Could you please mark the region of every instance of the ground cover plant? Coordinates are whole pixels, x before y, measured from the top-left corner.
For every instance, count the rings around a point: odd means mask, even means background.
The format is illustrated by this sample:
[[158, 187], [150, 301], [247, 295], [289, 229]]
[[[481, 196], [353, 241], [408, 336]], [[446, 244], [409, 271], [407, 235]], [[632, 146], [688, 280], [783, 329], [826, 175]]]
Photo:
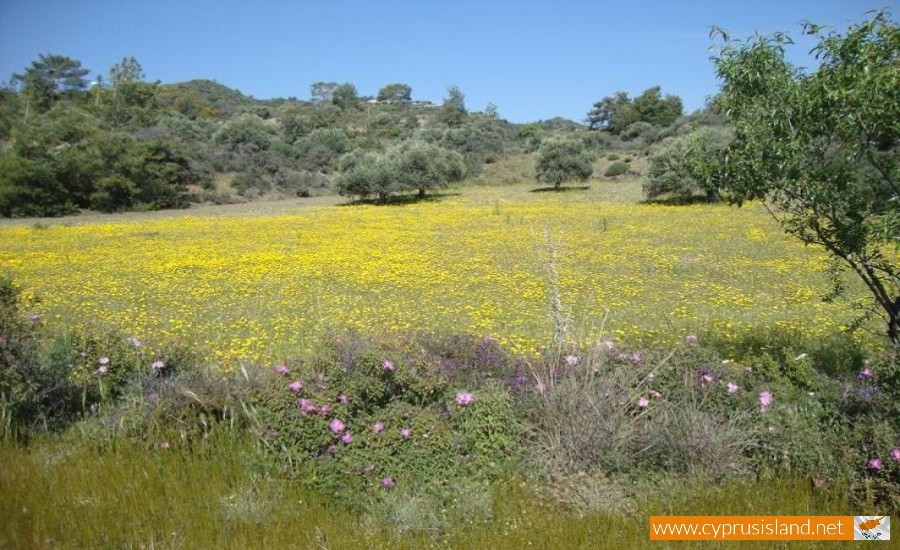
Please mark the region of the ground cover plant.
[[640, 185], [634, 181], [596, 184], [591, 190], [545, 196], [523, 186], [470, 188], [441, 200], [398, 207], [363, 206], [312, 207], [265, 217], [256, 208], [239, 215], [140, 217], [86, 224], [8, 225], [0, 228], [0, 269], [11, 271], [30, 294], [42, 297], [29, 313], [40, 315], [49, 325], [116, 330], [141, 338], [189, 342], [213, 361], [240, 358], [279, 360], [288, 350], [306, 349], [331, 330], [349, 328], [365, 332], [417, 330], [490, 334], [517, 350], [530, 352], [555, 330], [547, 313], [551, 286], [546, 267], [548, 239], [557, 250], [556, 281], [564, 313], [589, 341], [606, 316], [605, 330], [616, 339], [677, 339], [672, 332], [710, 331], [735, 340], [761, 326], [825, 337], [854, 319], [854, 311], [843, 302], [828, 304], [817, 300], [827, 286], [826, 256], [785, 238], [776, 224], [752, 208], [737, 209], [722, 205], [677, 207], [635, 204]]

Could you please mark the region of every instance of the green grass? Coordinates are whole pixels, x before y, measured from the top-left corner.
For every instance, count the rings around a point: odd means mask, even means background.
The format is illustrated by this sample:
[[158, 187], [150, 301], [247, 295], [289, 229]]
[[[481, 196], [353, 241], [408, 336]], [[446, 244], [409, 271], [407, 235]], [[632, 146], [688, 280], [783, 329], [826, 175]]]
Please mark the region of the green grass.
[[[636, 504], [634, 513], [581, 515], [556, 505], [522, 483], [510, 482], [494, 487], [490, 519], [455, 520], [444, 532], [416, 531], [400, 533], [387, 529], [383, 518], [349, 511], [345, 504], [311, 493], [300, 484], [265, 469], [251, 443], [226, 436], [184, 450], [174, 441], [170, 450], [140, 447], [121, 443], [104, 452], [74, 441], [44, 442], [27, 449], [8, 447], [0, 449], [0, 517], [0, 548], [412, 548], [435, 547], [466, 548], [636, 548], [648, 542], [648, 518], [650, 514], [721, 515], [725, 514], [844, 515], [853, 514], [838, 489], [813, 494], [806, 480], [771, 480], [748, 484], [732, 482], [698, 491], [690, 481], [675, 485], [649, 485]], [[693, 546], [672, 543], [673, 547]]]

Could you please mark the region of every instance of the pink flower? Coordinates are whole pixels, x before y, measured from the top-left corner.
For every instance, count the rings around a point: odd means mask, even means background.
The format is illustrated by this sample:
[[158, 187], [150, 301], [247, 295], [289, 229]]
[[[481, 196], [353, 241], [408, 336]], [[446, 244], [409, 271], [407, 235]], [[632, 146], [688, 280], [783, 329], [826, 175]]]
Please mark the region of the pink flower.
[[761, 412], [766, 412], [773, 402], [774, 400], [774, 396], [770, 391], [766, 390], [759, 393], [758, 397], [758, 401], [760, 405]]
[[300, 380], [296, 380], [289, 383], [286, 387], [292, 392], [297, 393], [301, 392], [304, 388], [304, 384]]
[[867, 463], [867, 468], [872, 471], [878, 471], [883, 469], [883, 461], [879, 458], [870, 458]]
[[382, 369], [386, 372], [393, 372], [397, 369], [396, 368], [394, 364], [391, 360], [386, 359], [381, 362]]
[[889, 456], [892, 461], [900, 461], [900, 447], [896, 448], [893, 448], [890, 452]]
[[726, 385], [726, 390], [729, 395], [733, 395], [737, 393], [740, 389], [740, 388], [736, 383], [730, 382]]
[[649, 393], [650, 397], [655, 398], [659, 398], [663, 395], [661, 393], [655, 390], [651, 390]]
[[152, 368], [157, 371], [162, 370], [166, 366], [164, 362], [164, 361], [157, 359], [151, 365]]
[[95, 373], [101, 375], [105, 375], [108, 371], [108, 367], [105, 365], [101, 365], [96, 369]]
[[384, 489], [389, 490], [393, 489], [395, 486], [395, 482], [393, 478], [388, 476], [385, 477], [381, 479], [381, 485]]
[[342, 435], [340, 439], [342, 443], [346, 444], [350, 444], [353, 440], [351, 432], [347, 431], [342, 434]]
[[348, 404], [350, 400], [348, 396], [342, 393], [337, 397], [337, 401], [342, 404]]
[[471, 404], [474, 400], [474, 396], [471, 392], [461, 391], [456, 394], [455, 399], [455, 403], [459, 406], [466, 406]]
[[331, 412], [330, 405], [326, 403], [322, 404], [319, 408], [319, 414], [323, 416], [327, 415]]
[[104, 356], [105, 357], [100, 357], [98, 360], [98, 365], [103, 366], [107, 366], [110, 362], [109, 358]]
[[385, 428], [385, 426], [383, 422], [379, 421], [373, 425], [373, 432], [377, 434], [382, 432]]
[[403, 439], [408, 439], [412, 436], [412, 432], [411, 428], [407, 427], [405, 427], [400, 430], [400, 434]]
[[642, 352], [638, 351], [636, 351], [631, 354], [631, 360], [635, 365], [639, 365], [641, 364], [643, 360], [643, 356]]
[[285, 365], [284, 364], [280, 364], [273, 367], [274, 372], [280, 375], [285, 376], [289, 374], [290, 372], [289, 368]]
[[643, 397], [640, 397], [637, 402], [637, 406], [641, 409], [647, 409], [649, 406], [650, 402], [647, 398]]
[[345, 429], [345, 425], [340, 419], [334, 418], [329, 425], [329, 429], [334, 433], [342, 433]]
[[304, 398], [300, 398], [297, 403], [299, 410], [304, 413], [315, 413], [318, 409], [310, 399]]
[[565, 357], [565, 362], [568, 367], [573, 367], [577, 366], [579, 362], [579, 358], [577, 356], [570, 354]]
[[873, 370], [871, 366], [866, 365], [860, 372], [857, 379], [865, 381], [873, 379], [874, 374]]
[[690, 334], [685, 337], [685, 342], [689, 345], [696, 345], [698, 342], [698, 338], [695, 334]]
[[713, 382], [714, 378], [711, 374], [705, 373], [700, 376], [700, 379], [701, 383], [705, 384], [709, 384]]

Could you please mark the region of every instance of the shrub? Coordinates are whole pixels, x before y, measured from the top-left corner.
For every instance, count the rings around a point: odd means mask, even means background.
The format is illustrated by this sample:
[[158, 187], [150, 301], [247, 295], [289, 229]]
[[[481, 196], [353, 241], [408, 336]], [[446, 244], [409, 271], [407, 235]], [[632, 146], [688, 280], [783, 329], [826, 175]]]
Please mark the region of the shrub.
[[592, 175], [594, 154], [586, 148], [583, 141], [575, 137], [559, 134], [546, 139], [542, 143], [538, 152], [536, 162], [537, 181], [553, 184], [557, 188], [563, 182], [575, 180], [580, 181], [586, 181]]
[[619, 176], [625, 174], [628, 170], [628, 165], [622, 162], [614, 162], [608, 166], [604, 173], [604, 176], [609, 177], [614, 177]]

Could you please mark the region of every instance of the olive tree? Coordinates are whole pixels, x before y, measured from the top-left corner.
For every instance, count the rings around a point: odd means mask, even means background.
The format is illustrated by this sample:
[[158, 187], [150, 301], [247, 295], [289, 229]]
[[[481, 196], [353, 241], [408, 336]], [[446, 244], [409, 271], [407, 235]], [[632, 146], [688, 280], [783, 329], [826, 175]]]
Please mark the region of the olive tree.
[[649, 156], [647, 174], [642, 184], [643, 191], [648, 200], [664, 196], [670, 196], [682, 201], [689, 201], [698, 193], [704, 195], [707, 201], [717, 200], [722, 183], [722, 163], [724, 159], [724, 152], [731, 139], [731, 132], [724, 128], [702, 128], [688, 134], [668, 139], [654, 148]]
[[556, 135], [544, 140], [539, 148], [536, 161], [536, 175], [539, 182], [552, 184], [558, 189], [563, 182], [574, 180], [583, 181], [588, 180], [593, 172], [594, 155], [586, 146], [584, 141], [576, 136]]
[[450, 183], [459, 181], [466, 175], [466, 166], [462, 155], [457, 152], [448, 150], [442, 147], [417, 140], [409, 140], [391, 148], [387, 153], [395, 158], [393, 163], [397, 171], [396, 178], [402, 188], [406, 190], [414, 190], [418, 192], [419, 197], [425, 197], [427, 191], [442, 187]]
[[[724, 43], [713, 58], [723, 89], [717, 101], [734, 126], [735, 137], [727, 152], [726, 188], [736, 202], [761, 198], [787, 233], [808, 244], [818, 245], [827, 250], [836, 269], [849, 270], [863, 282], [874, 300], [866, 303], [870, 315], [876, 313], [883, 317], [891, 343], [900, 346], [900, 268], [897, 257], [900, 233], [900, 31], [887, 12], [878, 12], [866, 21], [840, 33], [807, 23], [803, 30], [818, 41], [814, 50], [820, 65], [807, 73], [785, 61], [785, 49], [791, 42], [788, 35], [754, 36], [746, 40], [731, 40], [723, 32]], [[835, 296], [841, 289], [840, 277], [835, 277]]]

